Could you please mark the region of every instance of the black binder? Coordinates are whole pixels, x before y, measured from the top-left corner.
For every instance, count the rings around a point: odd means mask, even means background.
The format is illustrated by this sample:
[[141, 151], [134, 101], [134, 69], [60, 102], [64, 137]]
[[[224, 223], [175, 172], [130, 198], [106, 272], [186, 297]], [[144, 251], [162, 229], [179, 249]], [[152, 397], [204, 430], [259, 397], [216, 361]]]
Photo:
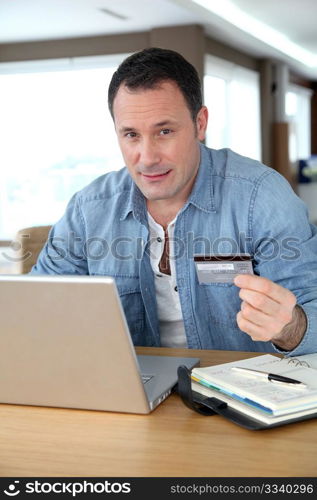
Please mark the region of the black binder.
[[207, 397], [197, 392], [192, 390], [190, 371], [186, 366], [183, 365], [178, 367], [178, 381], [177, 390], [184, 404], [192, 410], [205, 416], [220, 415], [226, 418], [232, 422], [250, 430], [262, 430], [269, 429], [296, 422], [311, 419], [317, 417], [317, 410], [311, 414], [300, 417], [295, 417], [290, 415], [289, 419], [279, 422], [275, 422], [271, 424], [267, 424], [253, 418], [231, 407], [219, 398], [211, 397]]

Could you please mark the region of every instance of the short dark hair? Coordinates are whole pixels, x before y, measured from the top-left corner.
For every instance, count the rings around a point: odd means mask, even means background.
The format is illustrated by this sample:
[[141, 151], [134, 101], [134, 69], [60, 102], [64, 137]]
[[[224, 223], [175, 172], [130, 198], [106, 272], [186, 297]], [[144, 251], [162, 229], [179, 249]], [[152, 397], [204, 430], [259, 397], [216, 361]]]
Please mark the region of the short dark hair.
[[114, 117], [113, 112], [113, 103], [119, 88], [122, 83], [129, 89], [152, 89], [158, 87], [161, 82], [166, 81], [171, 81], [175, 82], [181, 91], [186, 101], [193, 120], [195, 121], [197, 114], [202, 106], [202, 98], [201, 83], [197, 72], [193, 65], [188, 62], [183, 56], [173, 50], [151, 47], [135, 53], [125, 59], [120, 65], [113, 75], [108, 90], [108, 105], [112, 118]]

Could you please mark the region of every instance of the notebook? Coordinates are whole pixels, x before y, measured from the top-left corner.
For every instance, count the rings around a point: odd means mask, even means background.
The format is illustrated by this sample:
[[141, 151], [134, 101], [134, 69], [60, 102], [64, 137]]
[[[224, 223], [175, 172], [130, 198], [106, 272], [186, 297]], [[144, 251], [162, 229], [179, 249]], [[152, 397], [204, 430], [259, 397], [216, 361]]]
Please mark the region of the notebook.
[[313, 368], [317, 370], [317, 353], [313, 353], [311, 354], [303, 355], [295, 357], [285, 358], [289, 361], [287, 362], [296, 366], [305, 366], [311, 368]]
[[78, 276], [13, 276], [0, 276], [0, 403], [48, 406], [134, 413], [149, 413], [169, 395], [177, 382], [177, 367], [182, 364], [192, 369], [200, 360], [194, 357], [136, 356], [114, 279], [106, 277]]
[[[217, 398], [226, 403], [230, 407], [242, 413], [269, 425], [291, 419], [300, 418], [317, 412], [317, 379], [315, 370], [302, 365], [297, 365], [290, 363], [288, 358], [281, 358], [268, 354], [243, 360], [202, 368], [194, 368], [191, 373], [192, 383], [192, 390], [210, 398]], [[234, 371], [232, 367], [239, 367], [250, 368], [293, 378], [306, 384], [305, 388], [273, 383]]]

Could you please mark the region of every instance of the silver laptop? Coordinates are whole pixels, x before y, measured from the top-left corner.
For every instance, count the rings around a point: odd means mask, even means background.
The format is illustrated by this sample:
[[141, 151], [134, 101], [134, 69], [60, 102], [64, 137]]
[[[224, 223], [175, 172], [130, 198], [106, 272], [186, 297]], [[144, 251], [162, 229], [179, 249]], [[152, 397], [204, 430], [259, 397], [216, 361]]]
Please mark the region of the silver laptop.
[[182, 364], [190, 368], [199, 364], [199, 359], [162, 356], [136, 356], [114, 279], [106, 277], [76, 276], [2, 276], [0, 278], [0, 403], [48, 406], [135, 413], [149, 413], [170, 394], [177, 381], [177, 367]]

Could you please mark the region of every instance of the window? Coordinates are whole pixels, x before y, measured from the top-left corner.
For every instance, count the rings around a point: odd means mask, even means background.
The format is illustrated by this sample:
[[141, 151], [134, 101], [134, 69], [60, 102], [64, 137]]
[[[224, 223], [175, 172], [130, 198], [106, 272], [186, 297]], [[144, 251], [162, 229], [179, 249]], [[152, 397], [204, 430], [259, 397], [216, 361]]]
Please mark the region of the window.
[[286, 115], [290, 125], [290, 136], [289, 141], [290, 159], [292, 162], [296, 162], [300, 159], [306, 159], [310, 157], [311, 153], [311, 101], [312, 91], [303, 87], [292, 85], [290, 85], [286, 94], [285, 105]]
[[18, 229], [29, 226], [53, 224], [61, 217], [69, 200], [73, 194], [98, 176], [109, 171], [121, 168], [123, 164], [112, 121], [107, 106], [107, 90], [112, 75], [117, 66], [128, 54], [113, 56], [21, 63], [0, 64], [0, 134], [1, 138], [0, 159], [0, 240], [11, 240]]
[[[306, 88], [294, 85], [290, 85], [286, 94], [285, 105], [286, 115], [290, 125], [289, 142], [290, 160], [295, 174], [297, 174], [299, 167], [299, 160], [308, 160], [311, 156], [311, 103], [312, 91]], [[305, 183], [299, 182], [297, 188], [297, 193], [306, 204], [308, 209], [310, 221], [317, 225], [317, 204], [316, 202], [317, 186], [316, 182]]]
[[206, 139], [207, 146], [217, 149], [228, 147], [240, 154], [259, 160], [261, 159], [260, 100], [259, 73], [228, 62], [213, 56], [207, 55], [205, 63], [204, 92], [205, 103], [209, 110], [209, 122]]

